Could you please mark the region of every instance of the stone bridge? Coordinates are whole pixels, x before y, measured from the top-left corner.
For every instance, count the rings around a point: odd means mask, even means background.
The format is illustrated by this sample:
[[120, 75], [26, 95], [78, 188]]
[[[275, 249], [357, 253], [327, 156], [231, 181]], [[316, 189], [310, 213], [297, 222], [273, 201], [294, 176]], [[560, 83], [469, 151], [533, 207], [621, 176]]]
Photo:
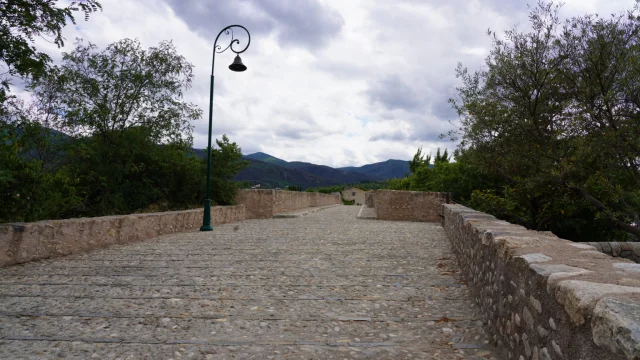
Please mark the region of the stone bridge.
[[214, 232], [196, 232], [202, 210], [169, 213], [69, 220], [0, 226], [0, 310], [0, 359], [471, 359], [640, 359], [640, 265], [601, 253], [592, 246], [562, 240], [550, 234], [530, 231], [458, 205], [448, 204], [447, 194], [377, 191], [364, 207], [338, 206], [337, 196], [253, 190], [239, 195], [239, 206], [213, 209]]

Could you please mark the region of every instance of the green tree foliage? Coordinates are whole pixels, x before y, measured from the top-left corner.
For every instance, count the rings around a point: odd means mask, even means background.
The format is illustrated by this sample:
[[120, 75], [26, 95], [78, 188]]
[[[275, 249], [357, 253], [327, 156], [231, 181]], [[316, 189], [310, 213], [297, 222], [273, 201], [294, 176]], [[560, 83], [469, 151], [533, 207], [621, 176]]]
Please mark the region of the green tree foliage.
[[[455, 162], [451, 162], [452, 158], [446, 149], [442, 152], [438, 148], [434, 158], [429, 154], [423, 154], [419, 148], [410, 164], [418, 164], [412, 166], [412, 173], [403, 179], [393, 179], [386, 182], [386, 189], [395, 190], [449, 192], [454, 200], [467, 204], [471, 199], [472, 192], [477, 189], [491, 188], [500, 183], [492, 176], [473, 164], [467, 151], [460, 149], [455, 152]], [[433, 158], [433, 165], [429, 162]]]
[[341, 193], [344, 187], [339, 185], [335, 185], [335, 186], [324, 187], [314, 188], [309, 188], [304, 191], [309, 192], [317, 192], [326, 194], [337, 193], [335, 192]]
[[386, 182], [384, 181], [379, 181], [363, 180], [359, 182], [360, 183], [346, 185], [345, 188], [348, 187], [357, 187], [367, 191], [372, 190], [382, 189], [386, 188]]
[[214, 148], [212, 152], [211, 186], [212, 192], [211, 196], [214, 203], [221, 205], [233, 204], [236, 192], [240, 188], [240, 184], [233, 181], [233, 177], [241, 170], [250, 164], [248, 161], [242, 159], [242, 155], [241, 148], [234, 142], [230, 142], [226, 135], [223, 135], [222, 140], [215, 140], [218, 148]]
[[[75, 24], [74, 12], [83, 12], [86, 21], [90, 14], [102, 9], [100, 2], [95, 0], [72, 1], [65, 7], [57, 7], [57, 0], [0, 0], [0, 71], [4, 75], [32, 78], [36, 79], [46, 74], [51, 58], [46, 54], [37, 50], [33, 44], [36, 37], [43, 37], [60, 47], [64, 46], [64, 40], [62, 36], [62, 28], [70, 21]], [[8, 96], [7, 92], [10, 84], [9, 77], [0, 79], [0, 111], [2, 111]]]
[[627, 13], [606, 19], [592, 16], [574, 18], [561, 22], [558, 16], [559, 7], [551, 3], [541, 3], [530, 12], [531, 31], [524, 33], [516, 29], [506, 32], [503, 39], [492, 33], [493, 47], [483, 70], [471, 74], [460, 65], [456, 72], [462, 83], [456, 99], [452, 101], [460, 116], [461, 149], [465, 151], [469, 163], [500, 179], [500, 185], [478, 187], [472, 198], [472, 205], [537, 230], [549, 230], [576, 240], [602, 240], [621, 235], [615, 230], [640, 235], [640, 229], [629, 226], [632, 221], [637, 221], [640, 208], [640, 97], [640, 84], [637, 80], [640, 73], [640, 49], [639, 45], [640, 20], [637, 7]]
[[394, 190], [405, 190], [403, 191], [411, 190], [411, 183], [412, 175], [408, 175], [407, 177], [403, 178], [396, 178], [388, 180], [386, 183], [385, 189]]
[[[176, 53], [175, 48], [168, 41], [148, 50], [141, 49], [137, 41], [121, 40], [100, 51], [94, 45], [77, 42], [74, 51], [64, 55], [61, 66], [51, 68], [49, 73], [29, 82], [35, 101], [28, 106], [14, 99], [8, 101], [7, 111], [0, 115], [0, 156], [3, 166], [0, 172], [0, 198], [5, 206], [0, 209], [0, 222], [118, 214], [201, 207], [206, 181], [205, 172], [206, 164], [193, 153], [190, 121], [200, 118], [201, 112], [197, 107], [182, 100], [183, 91], [189, 88], [192, 78], [192, 65]], [[241, 157], [241, 149], [224, 135], [212, 152], [212, 198], [216, 204], [229, 204], [234, 202], [236, 186], [230, 179], [247, 164]]]
[[415, 174], [418, 170], [420, 168], [425, 166], [429, 166], [429, 165], [431, 161], [431, 154], [427, 155], [422, 153], [422, 148], [419, 148], [413, 158], [412, 161], [409, 161], [409, 166], [411, 174]]
[[47, 167], [47, 163], [36, 154], [29, 154], [29, 148], [33, 151], [42, 150], [42, 145], [51, 142], [52, 135], [48, 129], [44, 128], [37, 123], [22, 122], [19, 126], [12, 126], [0, 121], [0, 187], [0, 201], [3, 205], [0, 209], [0, 223], [14, 221], [33, 221], [54, 216], [69, 207], [77, 205], [81, 200], [76, 194], [75, 187], [76, 181], [70, 172], [65, 169], [59, 169], [52, 171]]
[[70, 134], [82, 136], [96, 136], [110, 144], [127, 129], [133, 127], [144, 127], [146, 136], [157, 143], [191, 142], [191, 121], [201, 117], [202, 111], [195, 105], [182, 100], [184, 90], [190, 89], [193, 78], [193, 66], [183, 56], [179, 55], [171, 42], [161, 42], [158, 46], [143, 50], [138, 40], [124, 39], [107, 46], [106, 50], [98, 51], [95, 45], [77, 40], [73, 51], [63, 54], [62, 66], [53, 68], [49, 75], [29, 83], [46, 117], [43, 121], [50, 126]]

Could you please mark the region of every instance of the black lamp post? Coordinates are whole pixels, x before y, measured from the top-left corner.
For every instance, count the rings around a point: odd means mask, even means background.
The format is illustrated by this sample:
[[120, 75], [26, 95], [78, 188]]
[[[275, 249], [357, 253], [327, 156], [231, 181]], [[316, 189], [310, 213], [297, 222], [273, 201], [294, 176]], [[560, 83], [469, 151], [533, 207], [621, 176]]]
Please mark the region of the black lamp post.
[[[206, 190], [206, 197], [204, 201], [204, 207], [203, 224], [199, 231], [212, 231], [210, 207], [211, 207], [210, 185], [211, 177], [211, 163], [212, 141], [212, 119], [213, 101], [214, 79], [214, 71], [215, 57], [216, 53], [221, 53], [229, 49], [234, 52], [236, 56], [233, 62], [229, 67], [230, 70], [237, 72], [245, 71], [248, 68], [243, 64], [239, 55], [248, 49], [250, 42], [250, 34], [246, 28], [240, 25], [230, 25], [221, 30], [217, 36], [214, 43], [210, 87], [209, 127], [208, 132], [207, 165]], [[233, 49], [234, 44], [240, 44], [239, 40], [234, 38], [233, 28], [241, 28], [248, 34], [248, 40], [246, 46], [240, 50]], [[231, 40], [228, 46], [224, 48], [217, 44], [218, 38], [224, 33], [231, 36]]]

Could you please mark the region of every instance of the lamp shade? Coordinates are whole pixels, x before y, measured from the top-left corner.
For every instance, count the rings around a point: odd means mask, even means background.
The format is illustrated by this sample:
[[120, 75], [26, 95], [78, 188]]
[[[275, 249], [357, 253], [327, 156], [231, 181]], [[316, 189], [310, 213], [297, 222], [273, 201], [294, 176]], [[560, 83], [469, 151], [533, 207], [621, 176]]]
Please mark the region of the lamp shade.
[[240, 58], [239, 54], [237, 54], [232, 64], [230, 66], [229, 64], [229, 69], [236, 72], [242, 72], [246, 70], [247, 68], [242, 62], [241, 58]]

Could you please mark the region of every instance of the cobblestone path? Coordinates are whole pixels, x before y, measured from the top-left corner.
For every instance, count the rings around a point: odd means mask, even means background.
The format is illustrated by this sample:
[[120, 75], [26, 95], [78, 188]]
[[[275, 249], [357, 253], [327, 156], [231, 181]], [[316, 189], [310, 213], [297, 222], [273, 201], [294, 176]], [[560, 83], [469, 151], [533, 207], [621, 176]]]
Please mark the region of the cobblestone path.
[[170, 235], [139, 243], [113, 247], [88, 253], [0, 269], [0, 359], [374, 359], [472, 359], [491, 358], [492, 350], [482, 330], [478, 310], [463, 282], [442, 228], [436, 224], [356, 220], [357, 206], [341, 206], [327, 209], [296, 219], [253, 220], [219, 226], [209, 233], [193, 232]]

